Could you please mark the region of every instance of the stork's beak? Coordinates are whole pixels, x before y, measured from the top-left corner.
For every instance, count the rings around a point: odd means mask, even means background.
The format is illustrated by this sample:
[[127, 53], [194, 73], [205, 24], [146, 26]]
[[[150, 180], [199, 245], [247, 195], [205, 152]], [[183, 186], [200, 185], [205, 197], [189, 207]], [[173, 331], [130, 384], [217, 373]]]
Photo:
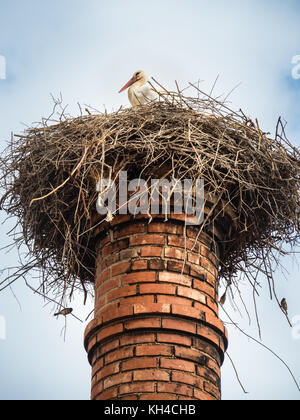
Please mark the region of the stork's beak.
[[134, 77], [130, 79], [129, 82], [118, 92], [120, 93], [127, 89], [128, 88], [138, 80]]

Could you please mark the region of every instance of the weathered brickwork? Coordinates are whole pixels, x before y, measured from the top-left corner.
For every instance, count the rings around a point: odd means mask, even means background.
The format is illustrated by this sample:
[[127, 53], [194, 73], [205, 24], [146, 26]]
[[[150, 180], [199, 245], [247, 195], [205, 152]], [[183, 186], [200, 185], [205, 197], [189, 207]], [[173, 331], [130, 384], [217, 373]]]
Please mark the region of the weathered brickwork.
[[97, 272], [95, 282], [95, 319], [88, 325], [85, 335], [85, 343], [92, 369], [92, 399], [179, 400], [183, 399], [198, 400], [217, 400], [221, 398], [220, 389], [220, 370], [227, 344], [227, 331], [218, 317], [218, 280], [217, 257], [214, 243], [207, 233], [197, 234], [198, 229], [184, 225], [184, 217], [177, 215], [165, 222], [155, 218], [151, 223], [141, 217], [133, 219], [129, 216], [117, 216], [111, 224], [102, 224], [98, 232], [98, 245]]

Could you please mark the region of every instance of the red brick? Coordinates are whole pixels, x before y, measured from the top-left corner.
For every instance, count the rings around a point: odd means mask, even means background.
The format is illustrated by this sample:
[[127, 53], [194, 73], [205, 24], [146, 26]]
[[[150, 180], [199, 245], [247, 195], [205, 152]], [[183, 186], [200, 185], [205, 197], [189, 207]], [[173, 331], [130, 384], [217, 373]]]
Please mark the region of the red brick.
[[105, 312], [103, 314], [103, 322], [105, 323], [114, 319], [126, 317], [133, 315], [133, 307], [130, 305], [122, 305], [114, 311], [109, 310], [111, 309], [105, 310]]
[[202, 255], [207, 258], [209, 258], [209, 256], [212, 252], [204, 245], [202, 245], [201, 248], [201, 255]]
[[120, 307], [124, 306], [122, 305], [137, 304], [149, 304], [154, 303], [154, 296], [152, 295], [142, 295], [144, 296], [139, 296], [127, 297], [120, 301]]
[[106, 353], [119, 347], [120, 344], [119, 339], [115, 339], [115, 340], [108, 342], [110, 343], [103, 344], [100, 348], [100, 353], [101, 355]]
[[111, 268], [109, 267], [101, 272], [96, 281], [96, 284], [99, 285], [100, 285], [111, 278]]
[[192, 388], [188, 387], [188, 386], [177, 383], [158, 383], [157, 386], [157, 390], [158, 392], [167, 393], [174, 393], [178, 395], [179, 394], [186, 396], [192, 397], [193, 393], [193, 392]]
[[148, 369], [146, 370], [139, 370], [133, 373], [133, 380], [136, 381], [152, 381], [156, 380], [161, 381], [169, 381], [170, 377], [169, 373], [165, 371], [157, 369]]
[[125, 326], [126, 330], [129, 330], [143, 328], [160, 328], [160, 324], [161, 322], [160, 318], [147, 318], [143, 319], [133, 320], [125, 322]]
[[150, 260], [149, 263], [149, 269], [152, 270], [163, 271], [165, 268], [165, 263], [164, 261], [159, 259], [154, 259], [156, 260]]
[[100, 372], [97, 373], [97, 381], [99, 381], [107, 377], [111, 376], [120, 372], [119, 363], [115, 363], [104, 367], [105, 368], [102, 368]]
[[135, 333], [134, 335], [130, 334], [122, 336], [120, 339], [120, 344], [123, 345], [135, 344], [142, 343], [151, 343], [155, 341], [155, 337], [154, 333]]
[[144, 344], [136, 347], [136, 356], [150, 356], [148, 355], [155, 356], [171, 356], [172, 354], [172, 346], [168, 345], [154, 344]]
[[160, 366], [163, 368], [169, 369], [180, 370], [187, 372], [194, 373], [195, 371], [195, 364], [192, 362], [179, 359], [166, 359], [162, 358], [160, 362]]
[[128, 274], [127, 275], [122, 277], [122, 284], [129, 284], [140, 283], [151, 282], [155, 282], [156, 278], [156, 273], [154, 272], [144, 271], [146, 272], [139, 272]]
[[205, 320], [205, 312], [202, 311], [193, 307], [191, 307], [184, 305], [172, 305], [172, 314], [179, 315], [191, 318], [194, 318], [199, 321], [200, 320]]
[[127, 396], [119, 398], [121, 397], [119, 397], [118, 400], [138, 400], [138, 396], [136, 395], [129, 395]]
[[202, 257], [201, 260], [201, 266], [204, 268], [214, 276], [217, 277], [218, 275], [218, 271], [217, 269], [212, 262], [208, 259], [204, 257]]
[[93, 347], [97, 344], [97, 338], [95, 335], [94, 337], [90, 339], [88, 343], [88, 347], [87, 349], [88, 353], [90, 352]]
[[159, 281], [163, 282], [167, 282], [180, 284], [183, 285], [188, 286], [190, 287], [192, 282], [190, 278], [186, 276], [180, 274], [167, 272], [163, 272], [159, 273]]
[[223, 334], [224, 332], [224, 326], [221, 320], [218, 318], [216, 316], [212, 311], [207, 311], [206, 314], [206, 322], [211, 325], [215, 327], [217, 329]]
[[131, 246], [144, 245], [164, 245], [165, 241], [165, 237], [162, 235], [152, 234], [148, 234], [146, 235], [137, 235], [130, 237], [130, 244]]
[[106, 389], [119, 384], [124, 383], [131, 382], [132, 378], [132, 374], [131, 372], [127, 372], [125, 373], [121, 373], [108, 378], [104, 380], [104, 389]]
[[107, 302], [111, 302], [115, 300], [119, 299], [123, 297], [131, 296], [136, 294], [136, 286], [134, 285], [130, 286], [126, 286], [118, 289], [113, 290], [112, 292], [108, 293], [107, 298]]
[[142, 284], [144, 285], [140, 285], [140, 293], [143, 294], [160, 294], [175, 295], [176, 289], [176, 287], [172, 285], [162, 284]]
[[120, 387], [120, 394], [123, 394], [140, 393], [142, 389], [142, 392], [155, 392], [155, 386], [154, 382], [136, 382], [138, 383], [134, 383], [122, 385]]
[[162, 323], [163, 328], [172, 329], [188, 332], [194, 334], [195, 334], [196, 330], [196, 325], [192, 322], [175, 319], [164, 319], [163, 318]]
[[218, 383], [220, 379], [220, 375], [212, 371], [205, 366], [197, 366], [197, 374], [202, 377], [206, 380], [217, 386], [217, 382]]
[[208, 273], [208, 271], [203, 267], [199, 265], [200, 266], [195, 265], [191, 265], [190, 270], [190, 274], [191, 276], [199, 279], [204, 282], [206, 280]]
[[184, 222], [191, 221], [191, 223], [194, 219], [194, 217], [186, 215], [185, 213], [177, 214], [176, 214], [173, 212], [172, 211], [170, 217], [175, 220], [176, 220], [186, 223]]
[[[103, 324], [102, 313], [108, 308], [114, 311], [116, 310], [118, 306], [118, 302], [111, 302], [105, 303], [107, 299], [106, 300], [106, 295], [103, 302], [103, 299], [97, 299], [95, 303], [95, 314], [99, 320], [99, 325], [102, 324]], [[101, 322], [100, 320], [101, 318]]]
[[139, 254], [138, 255], [138, 250], [135, 248], [131, 249], [126, 249], [121, 251], [119, 255], [120, 255], [120, 260], [132, 260], [133, 258], [137, 258]]
[[197, 387], [201, 389], [203, 389], [203, 379], [199, 377], [192, 375], [188, 373], [177, 371], [173, 371], [172, 374], [172, 381], [174, 382], [178, 382], [183, 383]]
[[156, 368], [157, 366], [157, 360], [155, 357], [149, 358], [151, 357], [146, 357], [142, 358], [135, 358], [122, 363], [122, 371], [140, 369], [152, 368]]
[[205, 245], [210, 246], [211, 240], [204, 232], [200, 233], [199, 230], [199, 228], [191, 227], [193, 226], [188, 226], [187, 229], [187, 237], [199, 240], [203, 244], [207, 244]]
[[192, 302], [191, 300], [181, 297], [165, 295], [157, 295], [157, 302], [160, 303], [172, 304], [179, 305], [183, 305], [189, 308], [191, 308]]
[[99, 400], [109, 400], [113, 399], [117, 397], [118, 392], [117, 388], [112, 388], [114, 389], [107, 390], [101, 393], [96, 399]]
[[103, 315], [102, 317], [103, 312], [109, 309], [110, 310], [113, 312], [118, 309], [118, 303], [116, 302], [110, 303], [104, 304], [106, 303], [101, 304], [102, 300], [101, 301], [97, 300], [95, 304], [95, 313], [97, 317], [97, 319], [100, 319], [101, 317], [101, 323], [103, 323]]
[[214, 253], [207, 250], [208, 249], [202, 246], [201, 249], [201, 254], [205, 257], [213, 264], [215, 270], [216, 269], [217, 269], [220, 262], [219, 258]]
[[102, 370], [102, 368], [104, 364], [104, 359], [102, 358], [100, 359], [99, 359], [93, 364], [92, 369], [92, 376], [94, 376], [101, 368]]
[[197, 290], [186, 287], [179, 286], [177, 292], [179, 296], [181, 296], [206, 304], [206, 299], [205, 295]]
[[194, 391], [194, 395], [195, 399], [197, 399], [203, 401], [208, 401], [217, 400], [214, 397], [207, 393], [201, 390], [199, 390], [195, 388]]
[[157, 337], [158, 342], [170, 343], [186, 345], [187, 346], [191, 346], [191, 338], [187, 337], [183, 335], [168, 333], [159, 333], [158, 332]]
[[200, 363], [203, 357], [203, 353], [197, 350], [185, 347], [177, 346], [175, 348], [175, 356], [182, 359], [187, 359], [193, 361], [197, 363]]
[[[219, 309], [218, 305], [215, 300], [214, 301], [211, 297], [207, 296], [206, 303], [207, 306], [215, 312], [215, 313], [217, 317], [219, 313]], [[196, 304], [195, 302], [195, 306], [196, 308]]]
[[207, 273], [206, 278], [207, 284], [208, 282], [211, 286], [216, 287], [216, 276], [212, 275], [211, 273]]
[[212, 370], [220, 379], [220, 368], [218, 364], [212, 359], [211, 358], [207, 358], [206, 365], [210, 370]]
[[[171, 271], [178, 272], [184, 274], [188, 274], [189, 272], [189, 266], [185, 263], [187, 262], [182, 262], [168, 261], [167, 264], [167, 270], [173, 272]], [[191, 284], [191, 279], [190, 282]], [[187, 286], [187, 283], [186, 284]]]
[[193, 283], [194, 288], [199, 290], [208, 295], [213, 299], [217, 298], [216, 297], [216, 293], [215, 290], [212, 286], [207, 283], [203, 281], [200, 281], [194, 278]]
[[126, 273], [130, 270], [130, 266], [131, 266], [130, 262], [121, 262], [116, 265], [112, 266], [111, 271], [112, 269], [112, 277], [118, 276], [118, 275]]
[[118, 228], [114, 233], [114, 239], [118, 239], [124, 237], [129, 236], [140, 233], [145, 233], [145, 224], [141, 223], [131, 223], [131, 224], [124, 226], [126, 227]]
[[165, 257], [170, 258], [181, 260], [185, 260], [186, 252], [182, 250], [177, 248], [165, 248]]
[[112, 279], [103, 283], [97, 290], [98, 294], [98, 296], [100, 296], [114, 289], [119, 287], [120, 283], [120, 282], [119, 278], [116, 278]]
[[126, 249], [129, 247], [129, 239], [123, 239], [125, 240], [118, 241], [114, 243], [107, 245], [106, 246], [102, 248], [102, 256], [105, 257], [116, 252]]
[[84, 332], [84, 336], [85, 340], [87, 339], [95, 328], [96, 326], [96, 321], [95, 319], [91, 321], [90, 321], [86, 327]]
[[146, 246], [146, 247], [141, 248], [141, 257], [161, 257], [162, 252], [163, 248], [161, 247], [150, 246]]
[[96, 290], [95, 303], [95, 309], [94, 311], [95, 317], [98, 317], [99, 308], [100, 309], [102, 310], [106, 305], [106, 296], [102, 297], [100, 297], [97, 295], [97, 291]]
[[176, 400], [176, 395], [161, 393], [157, 393], [153, 394], [143, 394], [140, 396], [140, 400], [153, 400], [160, 401], [167, 400]]
[[210, 328], [203, 325], [198, 325], [197, 328], [197, 334], [208, 340], [214, 342], [218, 347], [220, 342], [219, 336], [217, 333]]
[[96, 262], [96, 278], [98, 279], [100, 273], [105, 270], [105, 269], [118, 262], [119, 262], [119, 253], [115, 253], [105, 258], [98, 259]]
[[106, 267], [103, 268], [109, 267], [114, 264], [118, 262], [119, 260], [119, 252], [115, 252], [117, 253], [113, 253], [104, 258], [101, 259], [101, 262], [106, 264], [102, 265]]
[[194, 338], [193, 341], [193, 347], [200, 350], [201, 352], [205, 353], [215, 360], [219, 364], [217, 365], [221, 365], [221, 361], [219, 353], [213, 344], [210, 343], [199, 338]]
[[133, 262], [131, 268], [132, 271], [136, 271], [147, 270], [148, 266], [148, 261], [146, 260], [137, 260]]
[[200, 263], [200, 256], [196, 254], [188, 253], [188, 260], [189, 262], [194, 264], [197, 265]]
[[92, 367], [97, 360], [99, 355], [97, 355], [97, 351], [96, 351], [92, 354], [91, 361], [91, 362]]
[[134, 314], [157, 313], [170, 313], [171, 308], [170, 305], [171, 304], [152, 303], [154, 304], [148, 304], [142, 305], [144, 304], [138, 304], [134, 305]]
[[97, 337], [98, 342], [100, 342], [110, 336], [112, 336], [122, 332], [123, 330], [123, 326], [122, 324], [118, 324], [116, 325], [115, 325], [103, 328], [98, 334]]
[[215, 397], [215, 398], [220, 399], [221, 395], [220, 396], [220, 391], [218, 387], [209, 382], [204, 381], [204, 390]]
[[103, 382], [99, 383], [96, 384], [96, 385], [92, 387], [91, 398], [92, 400], [96, 398], [101, 392], [102, 394], [103, 388]]
[[105, 364], [108, 364], [114, 362], [118, 360], [122, 360], [128, 358], [132, 358], [133, 356], [133, 347], [129, 347], [127, 348], [122, 348], [109, 353], [105, 356]]
[[150, 223], [148, 226], [148, 232], [151, 233], [165, 233], [177, 235], [182, 235], [183, 233], [183, 226], [181, 225], [177, 225], [169, 223]]
[[196, 242], [189, 239], [184, 238], [170, 235], [169, 237], [168, 235], [168, 245], [170, 246], [174, 246], [180, 248], [187, 249], [193, 251], [197, 253], [199, 252], [199, 244]]

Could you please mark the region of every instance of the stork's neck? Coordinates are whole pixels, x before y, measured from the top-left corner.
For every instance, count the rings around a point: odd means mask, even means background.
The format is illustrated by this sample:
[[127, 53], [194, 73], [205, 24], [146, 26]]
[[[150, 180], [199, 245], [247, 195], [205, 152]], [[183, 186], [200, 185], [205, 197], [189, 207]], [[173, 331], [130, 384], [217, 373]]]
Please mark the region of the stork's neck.
[[147, 78], [142, 78], [138, 80], [128, 89], [131, 90], [135, 90], [140, 87], [146, 84], [147, 82]]

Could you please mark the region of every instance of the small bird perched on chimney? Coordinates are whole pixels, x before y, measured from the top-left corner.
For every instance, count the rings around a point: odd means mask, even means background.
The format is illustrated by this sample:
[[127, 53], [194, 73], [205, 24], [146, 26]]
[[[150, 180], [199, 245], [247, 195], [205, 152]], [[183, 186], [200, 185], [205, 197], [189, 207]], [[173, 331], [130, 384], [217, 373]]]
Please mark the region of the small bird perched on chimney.
[[283, 311], [287, 314], [288, 314], [288, 308], [287, 303], [285, 298], [283, 298], [281, 302], [281, 305], [280, 305]]
[[55, 314], [54, 315], [54, 316], [58, 316], [61, 315], [66, 316], [72, 313], [73, 311], [73, 309], [71, 308], [66, 308], [64, 309], [59, 312]]

